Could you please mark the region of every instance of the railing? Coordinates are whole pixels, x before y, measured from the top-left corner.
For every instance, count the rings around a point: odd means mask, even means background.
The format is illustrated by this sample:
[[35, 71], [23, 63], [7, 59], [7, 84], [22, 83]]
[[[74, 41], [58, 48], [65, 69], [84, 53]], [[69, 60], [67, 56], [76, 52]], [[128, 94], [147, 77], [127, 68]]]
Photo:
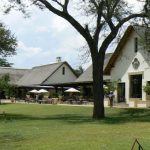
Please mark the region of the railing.
[[144, 150], [140, 143], [139, 143], [137, 139], [136, 138], [131, 149], [132, 150], [134, 150], [136, 143], [138, 146], [138, 150]]

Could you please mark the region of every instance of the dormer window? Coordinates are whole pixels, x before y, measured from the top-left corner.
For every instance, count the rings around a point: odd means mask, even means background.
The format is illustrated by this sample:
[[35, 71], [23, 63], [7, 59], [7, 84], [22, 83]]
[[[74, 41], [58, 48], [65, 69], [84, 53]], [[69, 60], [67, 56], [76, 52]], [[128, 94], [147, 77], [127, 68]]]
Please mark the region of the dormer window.
[[138, 50], [138, 39], [137, 36], [134, 40], [134, 50], [136, 54]]
[[62, 70], [62, 75], [65, 75], [65, 67], [63, 67]]

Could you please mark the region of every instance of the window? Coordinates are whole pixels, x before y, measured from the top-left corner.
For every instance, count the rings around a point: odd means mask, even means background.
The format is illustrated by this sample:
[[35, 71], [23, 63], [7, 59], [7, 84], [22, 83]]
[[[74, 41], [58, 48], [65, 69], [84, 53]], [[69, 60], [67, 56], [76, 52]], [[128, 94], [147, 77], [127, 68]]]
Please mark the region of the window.
[[140, 98], [141, 100], [142, 96], [142, 74], [138, 74], [140, 75], [131, 75], [130, 78], [130, 98]]
[[65, 67], [63, 67], [62, 70], [62, 74], [65, 75]]
[[134, 48], [135, 54], [138, 50], [138, 40], [137, 36], [134, 40]]

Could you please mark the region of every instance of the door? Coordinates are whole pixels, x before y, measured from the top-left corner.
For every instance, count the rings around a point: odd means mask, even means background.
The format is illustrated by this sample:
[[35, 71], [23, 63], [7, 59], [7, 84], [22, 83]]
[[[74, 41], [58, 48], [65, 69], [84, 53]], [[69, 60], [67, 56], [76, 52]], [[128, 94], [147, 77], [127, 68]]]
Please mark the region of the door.
[[118, 83], [118, 91], [117, 89], [118, 97], [118, 102], [125, 102], [125, 83]]
[[142, 98], [142, 75], [140, 74], [138, 75], [131, 75], [130, 78], [130, 97], [133, 98]]

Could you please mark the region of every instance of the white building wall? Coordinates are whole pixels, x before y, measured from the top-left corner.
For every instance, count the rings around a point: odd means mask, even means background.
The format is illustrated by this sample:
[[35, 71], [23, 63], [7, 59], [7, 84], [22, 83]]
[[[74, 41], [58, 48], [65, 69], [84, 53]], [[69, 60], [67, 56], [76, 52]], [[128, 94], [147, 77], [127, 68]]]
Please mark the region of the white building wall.
[[[66, 64], [63, 64], [57, 71], [44, 82], [44, 84], [47, 84], [52, 83], [50, 84], [57, 83], [65, 83], [74, 82], [77, 78], [71, 70]], [[62, 71], [63, 67], [65, 67], [65, 73], [63, 76]]]
[[[145, 84], [146, 86], [146, 81], [150, 81], [150, 52], [146, 51], [147, 50], [142, 49], [142, 47], [138, 45], [138, 52], [135, 52], [134, 49], [134, 41], [135, 37], [139, 37], [135, 31], [131, 33], [130, 37], [129, 37], [127, 42], [123, 48], [122, 52], [121, 53], [117, 59], [117, 60], [114, 66], [111, 71], [111, 80], [114, 81], [118, 81], [125, 82], [125, 96], [127, 104], [130, 98], [130, 75], [137, 74], [142, 74], [142, 88]], [[137, 58], [139, 60], [140, 64], [138, 68], [139, 69], [134, 69], [132, 63], [134, 59], [135, 58]], [[144, 91], [142, 91], [142, 100], [145, 100], [145, 97], [146, 95]]]

